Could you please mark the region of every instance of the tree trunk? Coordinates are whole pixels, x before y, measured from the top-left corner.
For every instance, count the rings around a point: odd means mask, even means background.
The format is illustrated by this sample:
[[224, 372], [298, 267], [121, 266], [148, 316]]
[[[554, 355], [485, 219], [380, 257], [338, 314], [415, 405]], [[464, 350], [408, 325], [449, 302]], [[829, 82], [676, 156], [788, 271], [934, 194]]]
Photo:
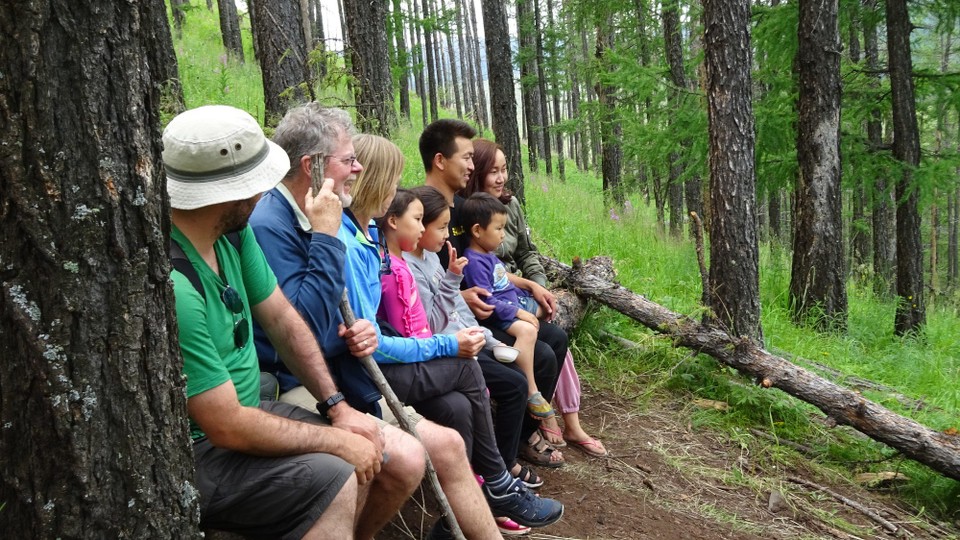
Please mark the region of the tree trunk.
[[[558, 57], [556, 31], [554, 15], [553, 2], [548, 0], [546, 3], [548, 12], [548, 27], [551, 33], [551, 37], [547, 47], [551, 60], [550, 81], [553, 112], [553, 122], [555, 126], [561, 122], [561, 112], [560, 97], [561, 91], [559, 82], [560, 74], [560, 69]], [[563, 143], [563, 133], [559, 130], [555, 130], [555, 144], [558, 160], [558, 174], [561, 182], [565, 182], [566, 178], [565, 169], [565, 163]]]
[[534, 7], [534, 36], [536, 51], [536, 69], [541, 125], [540, 139], [542, 143], [542, 156], [545, 162], [545, 171], [548, 176], [553, 174], [551, 143], [549, 131], [550, 125], [549, 113], [547, 105], [547, 96], [546, 81], [544, 73], [544, 62], [543, 31], [540, 7], [540, 0], [531, 0]]
[[182, 39], [182, 28], [185, 21], [185, 7], [190, 4], [188, 0], [170, 0], [170, 3], [176, 36], [178, 40]]
[[[622, 182], [622, 126], [618, 116], [616, 90], [610, 83], [604, 82], [602, 78], [598, 78], [596, 89], [599, 105], [603, 192], [605, 201], [608, 206], [622, 207], [625, 197]], [[613, 47], [614, 41], [613, 15], [606, 15], [598, 22], [595, 57], [600, 65], [612, 69], [611, 63], [607, 55]]]
[[761, 339], [757, 228], [754, 155], [755, 134], [751, 95], [752, 88], [751, 71], [750, 7], [749, 0], [724, 1], [704, 0], [704, 10], [706, 87], [709, 128], [709, 160], [711, 207], [709, 223], [710, 239], [710, 307], [721, 326], [728, 329], [735, 335]]
[[476, 76], [472, 68], [471, 53], [468, 47], [465, 36], [467, 32], [468, 24], [462, 6], [464, 0], [454, 0], [455, 15], [457, 27], [457, 40], [459, 56], [459, 68], [463, 78], [463, 92], [465, 116], [473, 118], [475, 122], [479, 122], [476, 103], [477, 102], [476, 91]]
[[299, 0], [276, 0], [270, 1], [258, 0], [252, 5], [256, 14], [252, 20], [255, 24], [253, 31], [260, 45], [259, 57], [263, 81], [264, 91], [266, 124], [270, 124], [279, 120], [290, 106], [306, 101], [308, 94], [306, 87], [310, 87]]
[[385, 20], [387, 16], [387, 0], [343, 0], [347, 19], [347, 25], [352, 57], [352, 72], [359, 86], [357, 105], [357, 125], [360, 131], [369, 132], [388, 137], [397, 125], [390, 68]]
[[160, 2], [61, 2], [34, 0], [2, 4], [0, 20], [6, 21], [4, 46], [0, 48], [0, 223], [0, 336], [0, 426], [0, 512], [6, 536], [26, 538], [196, 538], [199, 510], [187, 424], [187, 412], [169, 273], [167, 241], [170, 226], [160, 144], [161, 85], [173, 53], [164, 5]]
[[[960, 210], [960, 190], [954, 189], [948, 194], [948, 203], [951, 210], [948, 215], [948, 286], [951, 291], [957, 286], [959, 265], [958, 248], [958, 225]], [[960, 175], [960, 171], [956, 172]]]
[[[871, 242], [865, 212], [868, 205], [865, 187], [865, 179], [860, 175], [854, 175], [851, 199], [852, 218], [850, 224], [850, 252], [851, 268], [855, 277], [861, 282], [867, 274], [866, 270], [870, 254]], [[860, 40], [860, 9], [859, 4], [851, 4], [849, 10], [851, 19], [849, 26], [849, 56], [852, 63], [857, 64], [861, 61]]]
[[483, 77], [484, 71], [481, 61], [481, 57], [477, 27], [475, 5], [473, 0], [465, 0], [470, 22], [470, 35], [469, 39], [473, 53], [474, 69], [476, 74], [480, 125], [485, 127], [491, 125], [488, 114], [486, 85]]
[[845, 330], [847, 314], [845, 255], [843, 244], [842, 200], [840, 157], [840, 44], [838, 18], [838, 0], [799, 0], [799, 45], [796, 62], [799, 72], [799, 87], [797, 155], [799, 169], [794, 218], [793, 257], [789, 299], [794, 320], [798, 322], [812, 322], [816, 327], [826, 330]]
[[[430, 122], [436, 121], [439, 117], [438, 108], [437, 85], [437, 74], [433, 43], [433, 23], [428, 24], [423, 24], [423, 43], [427, 69], [427, 87], [429, 96]], [[420, 0], [420, 4], [422, 8], [423, 19], [428, 22], [431, 17], [429, 10], [429, 0]]]
[[413, 10], [413, 16], [410, 20], [410, 32], [414, 42], [412, 58], [412, 68], [415, 74], [414, 79], [416, 92], [421, 102], [421, 114], [423, 127], [426, 127], [429, 122], [428, 117], [427, 90], [423, 75], [425, 63], [422, 35], [423, 30], [417, 0], [409, 0]]
[[403, 13], [401, 0], [393, 0], [393, 9], [392, 16], [394, 32], [394, 41], [395, 45], [398, 71], [399, 95], [400, 112], [409, 124], [411, 118], [409, 87], [410, 61], [406, 46], [404, 35]]
[[[454, 98], [455, 106], [458, 118], [464, 118], [464, 100], [461, 94], [462, 90], [461, 81], [465, 81], [465, 73], [461, 72], [458, 73], [457, 64], [457, 50], [454, 46], [451, 24], [448, 20], [445, 30], [448, 60]], [[446, 10], [443, 0], [441, 0], [441, 9]], [[452, 22], [459, 24], [458, 20]]]
[[244, 62], [244, 56], [236, 4], [233, 0], [218, 0], [219, 20], [223, 43], [225, 48], [230, 56], [242, 63]]
[[[873, 186], [871, 221], [873, 244], [873, 257], [874, 291], [878, 296], [887, 297], [894, 295], [896, 290], [896, 252], [895, 237], [893, 233], [895, 222], [892, 209], [894, 200], [885, 175], [875, 178]], [[878, 94], [880, 89], [879, 56], [876, 20], [880, 15], [876, 7], [876, 0], [864, 0], [863, 6], [864, 50], [871, 90]], [[883, 142], [880, 105], [876, 104], [871, 112], [870, 118], [867, 122], [867, 134], [870, 152], [879, 152]]]
[[[662, 3], [661, 14], [663, 27], [665, 55], [669, 68], [669, 77], [671, 86], [669, 94], [672, 107], [679, 110], [682, 106], [682, 93], [687, 86], [683, 63], [678, 0], [667, 0]], [[670, 211], [670, 218], [669, 229], [672, 236], [680, 237], [682, 233], [684, 217], [683, 204], [683, 183], [681, 179], [684, 169], [679, 152], [671, 152], [669, 159], [669, 175], [667, 200]], [[672, 116], [667, 122], [674, 124]]]
[[542, 123], [539, 104], [539, 87], [537, 86], [535, 45], [533, 16], [530, 4], [533, 0], [516, 0], [516, 13], [518, 32], [518, 43], [519, 49], [517, 55], [521, 86], [521, 97], [526, 136], [527, 140], [529, 165], [532, 172], [538, 172], [539, 168], [538, 160], [542, 155], [541, 129]]
[[493, 29], [508, 29], [505, 7], [499, 0], [481, 0], [484, 28], [489, 29], [486, 33], [486, 50], [488, 62], [488, 73], [490, 93], [490, 101], [492, 105], [492, 128], [497, 141], [504, 149], [510, 174], [506, 187], [524, 204], [525, 202], [523, 170], [520, 158], [520, 142], [516, 120], [517, 114], [514, 87], [512, 55], [510, 49], [510, 37], [507, 31], [493, 31]]
[[[561, 276], [558, 282], [581, 296], [607, 306], [634, 319], [655, 332], [668, 336], [674, 346], [688, 348], [698, 353], [705, 353], [749, 376], [766, 388], [776, 388], [815, 406], [825, 413], [828, 422], [848, 425], [951, 478], [960, 480], [960, 439], [928, 428], [911, 419], [898, 415], [865, 398], [859, 393], [840, 386], [765, 350], [755, 340], [731, 334], [718, 327], [703, 324], [671, 311], [595, 273], [595, 268], [612, 266], [608, 258], [605, 262], [593, 259], [582, 265], [575, 263], [572, 268], [543, 256], [544, 267], [550, 273]], [[711, 35], [707, 33], [707, 50], [710, 55]], [[711, 10], [708, 2], [705, 6], [705, 14]]]
[[918, 196], [913, 171], [919, 164], [920, 147], [915, 105], [910, 39], [911, 24], [905, 0], [886, 0], [886, 11], [888, 54], [893, 110], [894, 138], [894, 157], [903, 164], [896, 185], [896, 198], [897, 294], [899, 298], [896, 309], [894, 331], [897, 336], [920, 331], [925, 323], [923, 252], [920, 229], [921, 223], [918, 205]]

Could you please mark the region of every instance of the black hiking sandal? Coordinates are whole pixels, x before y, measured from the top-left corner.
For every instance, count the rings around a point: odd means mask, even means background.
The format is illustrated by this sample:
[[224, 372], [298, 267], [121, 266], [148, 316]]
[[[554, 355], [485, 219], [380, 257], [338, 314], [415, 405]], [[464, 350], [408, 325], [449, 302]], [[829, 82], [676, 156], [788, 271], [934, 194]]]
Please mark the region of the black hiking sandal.
[[543, 527], [556, 522], [562, 517], [564, 508], [561, 503], [553, 499], [539, 497], [529, 489], [519, 479], [515, 479], [503, 494], [493, 494], [485, 484], [482, 488], [485, 496], [494, 515], [507, 517], [522, 525], [530, 527]]
[[526, 466], [521, 465], [518, 473], [514, 477], [522, 482], [527, 488], [534, 489], [542, 487], [544, 483], [543, 479], [532, 469]]

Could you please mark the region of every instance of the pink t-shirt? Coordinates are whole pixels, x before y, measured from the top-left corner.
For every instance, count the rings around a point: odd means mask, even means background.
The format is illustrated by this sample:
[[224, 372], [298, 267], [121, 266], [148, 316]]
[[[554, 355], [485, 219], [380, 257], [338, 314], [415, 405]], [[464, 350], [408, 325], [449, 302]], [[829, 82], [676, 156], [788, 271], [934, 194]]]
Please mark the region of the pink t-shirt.
[[432, 336], [426, 312], [421, 302], [415, 280], [404, 258], [388, 255], [390, 257], [391, 273], [381, 276], [382, 296], [378, 312], [378, 317], [386, 321], [405, 337], [420, 338], [427, 338]]

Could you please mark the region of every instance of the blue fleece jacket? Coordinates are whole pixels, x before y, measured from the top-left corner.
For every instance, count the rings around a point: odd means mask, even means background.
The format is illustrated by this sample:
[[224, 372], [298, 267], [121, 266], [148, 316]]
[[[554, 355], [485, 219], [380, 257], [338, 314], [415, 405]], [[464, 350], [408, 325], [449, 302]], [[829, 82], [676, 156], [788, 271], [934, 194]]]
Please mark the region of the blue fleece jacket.
[[[288, 201], [276, 188], [262, 196], [250, 219], [250, 224], [269, 264], [276, 275], [282, 291], [306, 321], [322, 348], [331, 373], [350, 404], [359, 409], [366, 410], [366, 405], [379, 400], [380, 394], [358, 361], [347, 353], [346, 345], [338, 335], [337, 329], [342, 320], [338, 308], [345, 282], [344, 276], [345, 250], [343, 243], [336, 238], [325, 234], [306, 232], [300, 227], [296, 214]], [[280, 381], [282, 390], [286, 391], [300, 384], [282, 362], [260, 325], [254, 325], [255, 342], [261, 370], [275, 374]]]
[[[346, 260], [345, 273], [348, 298], [355, 315], [375, 323], [382, 291], [380, 277], [382, 260], [377, 244], [378, 231], [374, 225], [370, 224], [369, 231], [373, 241], [367, 239], [354, 221], [350, 213], [345, 210], [338, 236], [346, 247]], [[379, 363], [408, 363], [425, 361], [442, 357], [456, 356], [459, 348], [456, 337], [452, 335], [435, 335], [429, 338], [408, 338], [384, 335], [380, 331], [379, 327], [376, 323], [379, 345], [373, 357]]]

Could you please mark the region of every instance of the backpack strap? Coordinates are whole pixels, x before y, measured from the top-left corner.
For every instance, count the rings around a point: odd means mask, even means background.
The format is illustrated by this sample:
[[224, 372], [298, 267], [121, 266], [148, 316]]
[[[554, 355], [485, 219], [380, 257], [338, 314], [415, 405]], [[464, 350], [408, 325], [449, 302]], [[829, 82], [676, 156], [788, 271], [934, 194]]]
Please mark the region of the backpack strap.
[[169, 255], [171, 264], [173, 268], [182, 273], [190, 282], [205, 301], [205, 293], [198, 273], [196, 269], [189, 260], [181, 246], [175, 241], [171, 237], [169, 247]]
[[[169, 255], [171, 264], [173, 268], [182, 273], [190, 282], [205, 301], [205, 294], [203, 286], [198, 273], [196, 269], [189, 260], [180, 244], [171, 238], [169, 248]], [[225, 235], [229, 242], [239, 254], [241, 246], [240, 231], [235, 231]]]

